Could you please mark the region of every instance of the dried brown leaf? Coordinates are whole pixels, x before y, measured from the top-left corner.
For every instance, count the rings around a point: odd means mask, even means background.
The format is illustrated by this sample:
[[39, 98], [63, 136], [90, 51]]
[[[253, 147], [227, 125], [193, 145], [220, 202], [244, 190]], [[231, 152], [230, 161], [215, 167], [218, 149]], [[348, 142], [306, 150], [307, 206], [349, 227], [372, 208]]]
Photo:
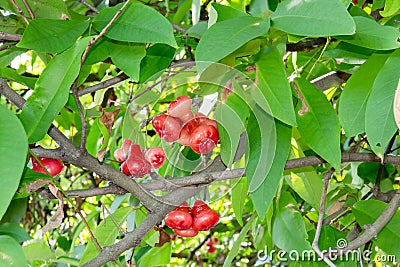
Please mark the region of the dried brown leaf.
[[51, 181], [48, 179], [38, 179], [40, 180], [35, 180], [34, 182], [25, 185], [26, 192], [29, 193], [37, 191], [37, 190], [45, 185], [49, 184]]
[[56, 211], [43, 228], [42, 231], [42, 235], [43, 235], [48, 231], [56, 228], [60, 226], [63, 220], [64, 216], [63, 208], [64, 208], [63, 196], [59, 189], [53, 184], [49, 182], [49, 189], [54, 196], [58, 199], [59, 204]]

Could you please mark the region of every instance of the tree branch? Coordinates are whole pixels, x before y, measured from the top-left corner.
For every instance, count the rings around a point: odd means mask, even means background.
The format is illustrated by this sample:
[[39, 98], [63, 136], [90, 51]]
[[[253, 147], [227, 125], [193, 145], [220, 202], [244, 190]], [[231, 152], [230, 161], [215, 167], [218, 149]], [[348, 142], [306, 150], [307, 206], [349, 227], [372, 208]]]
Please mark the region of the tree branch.
[[331, 169], [326, 173], [324, 175], [324, 182], [319, 210], [319, 214], [318, 219], [315, 236], [313, 241], [312, 243], [312, 247], [314, 250], [319, 256], [321, 258], [331, 267], [335, 267], [335, 266], [331, 260], [323, 253], [319, 247], [319, 240], [322, 228], [325, 212], [325, 204], [327, 195], [327, 191], [329, 183], [329, 182], [334, 171], [335, 170]]
[[0, 41], [3, 42], [8, 42], [6, 41], [13, 42], [17, 42], [21, 40], [22, 39], [22, 35], [18, 34], [13, 34], [5, 32], [0, 32]]

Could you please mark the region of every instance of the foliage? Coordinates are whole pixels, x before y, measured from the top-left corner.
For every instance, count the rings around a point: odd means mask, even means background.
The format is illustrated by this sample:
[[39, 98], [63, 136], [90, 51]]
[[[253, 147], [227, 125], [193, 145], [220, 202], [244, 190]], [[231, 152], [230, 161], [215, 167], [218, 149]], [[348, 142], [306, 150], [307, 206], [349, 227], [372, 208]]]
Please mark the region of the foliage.
[[[398, 126], [395, 121], [400, 104], [394, 101], [400, 78], [400, 1], [382, 0], [365, 1], [333, 0], [144, 1], [0, 0], [1, 15], [0, 86], [0, 163], [3, 167], [0, 176], [0, 266], [200, 266], [260, 266], [268, 263], [292, 266], [334, 266], [329, 258], [319, 258], [319, 251], [331, 249], [333, 254], [348, 248], [363, 255], [362, 261], [371, 264], [396, 264], [400, 259], [399, 233], [400, 213], [398, 137]], [[168, 104], [180, 96], [192, 97], [194, 113], [200, 112], [217, 121], [220, 142], [210, 154], [200, 155], [187, 147], [161, 140], [150, 123], [154, 116], [167, 111]], [[168, 212], [185, 200], [191, 205], [198, 199], [205, 200], [222, 218], [215, 227], [192, 238], [176, 237], [162, 220]], [[114, 153], [122, 144], [124, 139], [130, 139], [143, 149], [160, 146], [166, 151], [166, 164], [143, 178], [133, 179], [122, 174]], [[53, 177], [32, 171], [32, 158], [47, 157], [62, 160], [66, 167], [60, 175]], [[361, 258], [330, 258], [338, 266], [357, 266]], [[207, 252], [205, 242], [217, 236], [216, 253]]]

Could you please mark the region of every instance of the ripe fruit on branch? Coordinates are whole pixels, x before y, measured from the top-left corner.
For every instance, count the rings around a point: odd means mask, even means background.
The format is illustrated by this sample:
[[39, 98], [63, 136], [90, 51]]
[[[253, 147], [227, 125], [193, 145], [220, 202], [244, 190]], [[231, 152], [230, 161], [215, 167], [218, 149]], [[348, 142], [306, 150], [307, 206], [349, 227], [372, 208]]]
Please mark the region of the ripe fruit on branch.
[[121, 171], [125, 174], [136, 178], [140, 178], [143, 177], [151, 172], [151, 165], [145, 158], [138, 144], [132, 144], [129, 151], [128, 158], [122, 163], [121, 167]]
[[175, 101], [171, 102], [168, 107], [168, 115], [178, 118], [184, 123], [185, 123], [193, 118], [193, 114], [191, 110], [192, 100], [190, 97], [186, 96], [178, 96]]
[[153, 148], [149, 148], [145, 153], [145, 157], [147, 161], [151, 164], [153, 168], [157, 169], [161, 167], [164, 164], [166, 156], [164, 151], [163, 148], [159, 147], [155, 147]]
[[153, 118], [152, 123], [153, 127], [156, 132], [160, 137], [162, 139], [167, 142], [173, 142], [177, 140], [178, 140], [180, 131], [182, 124], [182, 122], [177, 118], [163, 114], [159, 114]]
[[41, 163], [38, 163], [34, 157], [31, 157], [33, 166], [32, 170], [42, 173], [47, 174], [49, 173], [54, 177], [61, 173], [64, 167], [62, 162], [58, 160], [50, 158], [48, 158], [40, 157], [39, 160], [43, 165], [48, 172], [48, 173], [44, 170], [40, 164]]
[[191, 135], [194, 130], [198, 127], [198, 123], [194, 120], [190, 120], [183, 126], [180, 132], [178, 143], [185, 146], [190, 146]]
[[130, 148], [131, 144], [132, 146], [132, 141], [128, 139], [124, 139], [123, 143], [121, 148], [116, 149], [114, 152], [114, 156], [118, 162], [122, 162], [125, 161], [128, 155]]
[[192, 228], [188, 228], [190, 229], [181, 230], [177, 229], [173, 229], [174, 233], [179, 236], [184, 237], [193, 237], [197, 235], [198, 233], [198, 231]]
[[193, 229], [200, 231], [206, 231], [210, 229], [215, 226], [218, 222], [219, 221], [219, 217], [218, 213], [210, 209], [208, 205], [203, 202], [199, 200], [197, 201], [196, 201], [192, 209], [193, 221], [193, 226], [192, 224]]
[[213, 150], [213, 148], [217, 145], [219, 138], [218, 131], [214, 126], [202, 124], [195, 129], [191, 135], [190, 142], [190, 146], [192, 150], [199, 154], [206, 154]]
[[189, 208], [186, 202], [182, 203], [182, 204], [166, 215], [165, 220], [166, 225], [171, 228], [174, 229], [182, 230], [186, 230], [190, 228], [193, 222], [192, 216], [191, 216], [189, 212]]

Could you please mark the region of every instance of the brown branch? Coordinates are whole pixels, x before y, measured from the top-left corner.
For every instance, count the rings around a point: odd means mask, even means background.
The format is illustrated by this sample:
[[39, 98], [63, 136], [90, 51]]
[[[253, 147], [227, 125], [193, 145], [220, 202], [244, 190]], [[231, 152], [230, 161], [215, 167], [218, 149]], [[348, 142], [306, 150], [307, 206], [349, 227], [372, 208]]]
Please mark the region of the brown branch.
[[22, 1], [30, 16], [32, 20], [36, 18], [35, 17], [30, 7], [26, 1], [27, 0], [22, 0]]
[[129, 78], [125, 73], [122, 73], [117, 76], [99, 83], [95, 85], [81, 89], [78, 91], [78, 95], [81, 96], [85, 95], [86, 94], [92, 93], [105, 88], [109, 87], [125, 80]]
[[25, 15], [20, 7], [16, 4], [15, 0], [11, 0], [12, 3], [16, 10], [21, 16], [24, 20], [26, 24], [29, 24], [29, 21]]
[[345, 248], [334, 248], [334, 251], [338, 251], [338, 255], [344, 255], [348, 252], [350, 252], [359, 248], [374, 238], [376, 238], [381, 230], [383, 229], [394, 215], [398, 209], [400, 205], [400, 189], [398, 189], [396, 193], [385, 209], [380, 216], [376, 219], [374, 223], [370, 225], [364, 225], [365, 232], [352, 241], [348, 243]]
[[99, 13], [99, 10], [93, 6], [88, 3], [87, 1], [83, 0], [78, 0], [78, 2], [84, 5], [91, 10], [96, 13]]
[[102, 249], [97, 240], [93, 234], [88, 224], [81, 211], [82, 210], [78, 210], [76, 211], [79, 216], [84, 223], [86, 227], [89, 232], [91, 238], [99, 252], [102, 250]]
[[[82, 124], [81, 139], [80, 148], [83, 154], [86, 150], [87, 122], [83, 110], [82, 103], [81, 103], [79, 98], [77, 82], [78, 82], [78, 77], [73, 84], [72, 89], [74, 96], [78, 109], [79, 114]], [[92, 38], [83, 53], [81, 60], [81, 66], [82, 66], [87, 56], [89, 51], [94, 44], [103, 36], [122, 13], [122, 12], [128, 4], [131, 1], [129, 0], [125, 2], [125, 3], [117, 12], [114, 16], [109, 22], [96, 37]]]
[[172, 27], [176, 30], [182, 33], [186, 33], [187, 30], [178, 25], [174, 23], [171, 23]]
[[299, 52], [306, 51], [310, 51], [321, 46], [325, 45], [326, 41], [327, 38], [321, 37], [319, 38], [313, 39], [305, 41], [301, 41], [296, 43], [290, 44], [286, 44], [286, 51], [295, 52], [295, 51]]
[[318, 219], [315, 236], [313, 241], [312, 243], [312, 247], [314, 250], [319, 256], [321, 258], [331, 267], [335, 267], [335, 264], [328, 258], [326, 254], [323, 253], [319, 247], [319, 240], [322, 228], [325, 212], [325, 204], [327, 195], [327, 191], [329, 183], [329, 182], [334, 171], [335, 170], [331, 169], [326, 173], [324, 175], [324, 182], [319, 210], [319, 214]]
[[17, 42], [21, 40], [22, 39], [22, 35], [18, 34], [13, 34], [5, 32], [0, 32], [0, 41], [5, 42], [9, 41], [10, 42]]

